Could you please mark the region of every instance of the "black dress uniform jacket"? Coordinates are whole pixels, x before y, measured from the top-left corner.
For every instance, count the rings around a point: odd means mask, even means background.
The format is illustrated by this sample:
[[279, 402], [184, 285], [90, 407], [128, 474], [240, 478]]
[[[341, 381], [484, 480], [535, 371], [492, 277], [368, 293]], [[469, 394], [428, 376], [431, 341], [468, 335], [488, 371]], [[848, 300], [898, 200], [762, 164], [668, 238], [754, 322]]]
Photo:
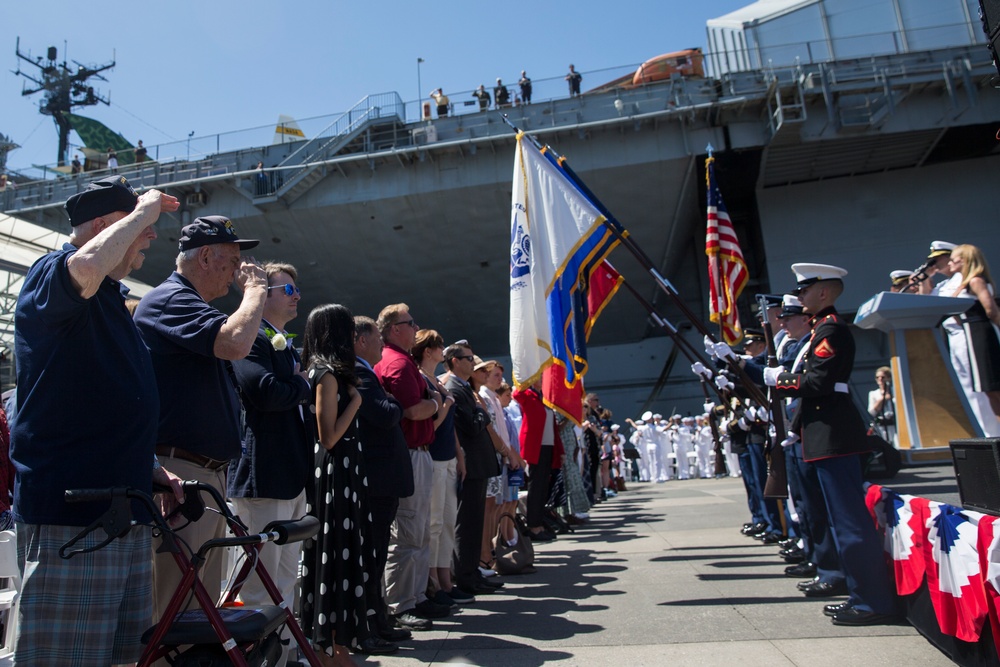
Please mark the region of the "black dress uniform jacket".
[[799, 433], [803, 446], [803, 458], [807, 461], [858, 454], [869, 450], [864, 423], [848, 392], [835, 389], [839, 382], [844, 389], [852, 371], [855, 354], [855, 342], [847, 324], [832, 306], [816, 314], [811, 320], [812, 332], [811, 346], [804, 359], [804, 370], [800, 373], [782, 373], [778, 375], [776, 389], [782, 397], [801, 397], [801, 404], [791, 428], [793, 432]]
[[298, 357], [291, 345], [280, 351], [275, 350], [265, 331], [261, 327], [246, 358], [231, 362], [245, 413], [244, 452], [228, 471], [228, 494], [232, 497], [294, 499], [313, 478], [313, 444], [307, 435], [300, 406], [308, 401], [311, 395], [309, 383], [294, 372]]

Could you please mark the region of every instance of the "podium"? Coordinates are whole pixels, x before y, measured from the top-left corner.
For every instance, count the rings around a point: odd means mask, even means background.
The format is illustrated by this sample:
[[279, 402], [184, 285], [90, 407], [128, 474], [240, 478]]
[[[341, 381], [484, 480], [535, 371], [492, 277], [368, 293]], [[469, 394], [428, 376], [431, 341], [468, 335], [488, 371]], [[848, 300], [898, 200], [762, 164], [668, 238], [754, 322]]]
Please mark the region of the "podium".
[[981, 438], [983, 434], [954, 371], [938, 324], [946, 317], [963, 313], [975, 304], [975, 300], [901, 293], [882, 292], [863, 304], [858, 311], [854, 322], [859, 328], [881, 330], [889, 335], [896, 421], [896, 445], [907, 464], [951, 461], [949, 441], [962, 438]]

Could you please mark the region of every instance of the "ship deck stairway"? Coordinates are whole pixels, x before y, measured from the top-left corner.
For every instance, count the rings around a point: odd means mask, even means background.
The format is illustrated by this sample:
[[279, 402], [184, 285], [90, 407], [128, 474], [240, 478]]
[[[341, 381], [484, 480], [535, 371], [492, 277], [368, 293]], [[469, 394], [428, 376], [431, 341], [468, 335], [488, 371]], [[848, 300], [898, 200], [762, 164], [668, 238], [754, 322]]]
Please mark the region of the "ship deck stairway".
[[337, 118], [315, 136], [301, 145], [269, 172], [263, 187], [257, 182], [245, 183], [239, 191], [256, 205], [265, 209], [274, 204], [290, 205], [324, 179], [329, 173], [328, 160], [334, 156], [370, 152], [393, 146], [392, 137], [407, 137], [405, 130], [405, 107], [397, 92], [367, 96]]

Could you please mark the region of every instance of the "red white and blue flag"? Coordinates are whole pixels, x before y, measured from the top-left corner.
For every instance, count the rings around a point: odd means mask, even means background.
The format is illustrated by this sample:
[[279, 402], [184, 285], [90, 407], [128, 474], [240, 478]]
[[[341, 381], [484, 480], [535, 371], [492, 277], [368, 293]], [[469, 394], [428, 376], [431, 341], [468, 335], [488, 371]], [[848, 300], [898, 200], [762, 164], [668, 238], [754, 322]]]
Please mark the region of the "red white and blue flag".
[[977, 549], [979, 538], [978, 522], [982, 515], [974, 512], [965, 512], [953, 506], [928, 500], [928, 513], [925, 524], [926, 532], [925, 554], [927, 586], [939, 625], [943, 633], [967, 642], [978, 642], [987, 611], [982, 569]]
[[743, 338], [736, 301], [748, 282], [748, 272], [740, 246], [715, 178], [714, 156], [706, 159], [707, 185], [707, 216], [706, 253], [708, 257], [708, 273], [710, 292], [710, 321], [720, 324], [724, 341], [730, 345], [738, 344]]

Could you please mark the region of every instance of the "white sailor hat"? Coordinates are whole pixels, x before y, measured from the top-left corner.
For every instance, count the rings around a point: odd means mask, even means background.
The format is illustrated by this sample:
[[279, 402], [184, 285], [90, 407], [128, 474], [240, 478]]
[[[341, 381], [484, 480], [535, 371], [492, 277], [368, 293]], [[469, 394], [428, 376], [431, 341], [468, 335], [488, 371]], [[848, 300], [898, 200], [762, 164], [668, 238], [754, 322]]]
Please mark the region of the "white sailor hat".
[[677, 414], [673, 414], [670, 419], [673, 420], [679, 420], [681, 419], [681, 415]]
[[780, 318], [784, 318], [804, 314], [804, 308], [800, 300], [795, 295], [787, 294], [783, 296], [782, 311], [778, 316]]
[[831, 265], [808, 263], [798, 263], [790, 266], [796, 277], [797, 283], [797, 288], [796, 293], [802, 288], [824, 280], [841, 280], [849, 273], [845, 269]]
[[642, 414], [641, 419], [644, 421], [648, 421], [653, 418], [653, 414], [651, 411], [647, 410]]
[[682, 423], [687, 424], [691, 424], [695, 422], [695, 418], [690, 416], [688, 416], [682, 418]]
[[942, 255], [949, 254], [958, 245], [953, 243], [942, 241], [933, 241], [930, 246], [928, 260]]
[[638, 426], [644, 425], [645, 424], [645, 420], [641, 419], [636, 420], [635, 423]]
[[897, 285], [903, 283], [908, 282], [914, 272], [911, 270], [896, 270], [889, 273], [892, 285]]
[[610, 428], [611, 428], [612, 431], [616, 431], [620, 430], [620, 425], [618, 424], [612, 424]]
[[655, 420], [662, 419], [662, 414], [658, 413], [654, 413], [651, 417]]

